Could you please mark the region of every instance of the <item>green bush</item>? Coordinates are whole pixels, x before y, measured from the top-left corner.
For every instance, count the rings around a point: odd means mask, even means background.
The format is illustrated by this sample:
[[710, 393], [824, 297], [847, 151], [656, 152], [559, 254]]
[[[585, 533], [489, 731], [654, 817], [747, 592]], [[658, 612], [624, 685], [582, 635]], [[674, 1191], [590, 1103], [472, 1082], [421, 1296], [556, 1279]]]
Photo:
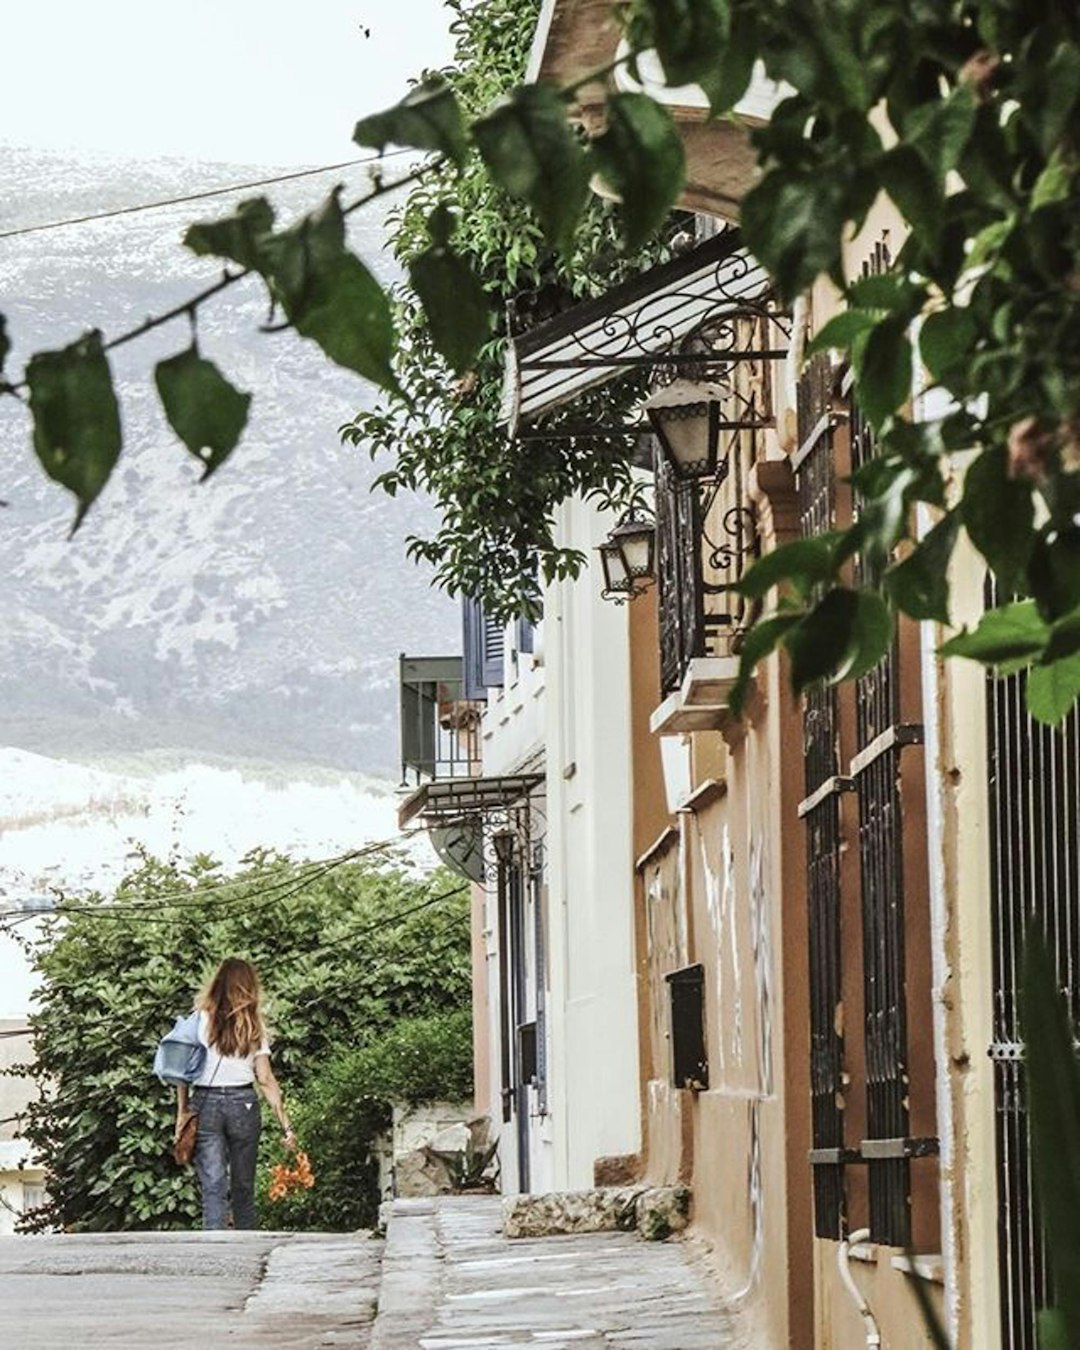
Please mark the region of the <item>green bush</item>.
[[[265, 985], [274, 1046], [274, 1066], [291, 1109], [314, 1098], [335, 1078], [325, 1067], [377, 1040], [406, 1017], [426, 1017], [459, 1011], [470, 1003], [469, 901], [463, 883], [445, 871], [421, 880], [399, 868], [362, 861], [326, 866], [259, 853], [234, 877], [206, 857], [182, 867], [149, 859], [112, 895], [64, 905], [29, 949], [41, 986], [39, 1009], [32, 1018], [36, 1059], [30, 1070], [43, 1095], [31, 1108], [24, 1133], [47, 1168], [50, 1203], [32, 1222], [76, 1231], [187, 1228], [197, 1224], [199, 1210], [193, 1174], [177, 1168], [169, 1156], [176, 1095], [150, 1075], [154, 1048], [175, 1017], [190, 1010], [196, 986], [223, 956], [240, 955], [255, 962]], [[263, 1166], [279, 1145], [277, 1127], [266, 1130]]]
[[[267, 1196], [268, 1172], [262, 1175], [259, 1206], [267, 1227], [344, 1230], [375, 1226], [379, 1201], [378, 1168], [371, 1149], [377, 1135], [391, 1124], [391, 1103], [471, 1100], [473, 1084], [472, 1021], [468, 1007], [401, 1021], [367, 1045], [335, 1055], [321, 1067], [317, 1078], [310, 1079], [303, 1097], [293, 1109], [294, 1122], [304, 1150], [310, 1158], [316, 1181], [315, 1186], [272, 1203]], [[274, 1160], [285, 1159], [280, 1149]]]

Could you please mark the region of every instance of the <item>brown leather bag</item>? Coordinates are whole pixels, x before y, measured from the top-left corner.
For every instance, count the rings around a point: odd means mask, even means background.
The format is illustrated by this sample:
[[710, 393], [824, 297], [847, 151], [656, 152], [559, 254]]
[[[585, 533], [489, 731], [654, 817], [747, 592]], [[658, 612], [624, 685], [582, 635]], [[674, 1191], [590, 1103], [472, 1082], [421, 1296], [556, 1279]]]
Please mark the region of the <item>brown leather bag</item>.
[[186, 1165], [190, 1163], [193, 1157], [197, 1140], [198, 1126], [198, 1113], [188, 1108], [181, 1118], [175, 1134], [173, 1146], [173, 1158], [179, 1165]]

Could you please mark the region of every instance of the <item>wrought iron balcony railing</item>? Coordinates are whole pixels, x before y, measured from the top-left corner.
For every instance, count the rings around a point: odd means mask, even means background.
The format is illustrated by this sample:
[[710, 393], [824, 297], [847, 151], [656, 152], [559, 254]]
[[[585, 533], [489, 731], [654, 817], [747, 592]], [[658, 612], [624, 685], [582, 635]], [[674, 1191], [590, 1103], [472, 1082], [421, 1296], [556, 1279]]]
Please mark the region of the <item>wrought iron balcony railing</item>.
[[400, 731], [403, 786], [441, 779], [471, 777], [480, 773], [480, 725], [484, 702], [466, 698], [462, 657], [410, 657], [403, 654], [400, 658]]

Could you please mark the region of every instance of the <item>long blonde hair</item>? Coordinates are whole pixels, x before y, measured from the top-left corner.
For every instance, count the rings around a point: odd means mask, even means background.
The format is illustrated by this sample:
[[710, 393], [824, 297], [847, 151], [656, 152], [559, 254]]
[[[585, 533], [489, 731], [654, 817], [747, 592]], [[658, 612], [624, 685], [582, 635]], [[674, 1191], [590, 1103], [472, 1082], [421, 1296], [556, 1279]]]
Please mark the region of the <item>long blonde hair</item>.
[[258, 1052], [266, 1034], [261, 1011], [262, 991], [257, 973], [251, 963], [239, 958], [231, 957], [222, 961], [214, 975], [198, 997], [196, 1006], [209, 1015], [209, 1042], [221, 1055], [243, 1057]]

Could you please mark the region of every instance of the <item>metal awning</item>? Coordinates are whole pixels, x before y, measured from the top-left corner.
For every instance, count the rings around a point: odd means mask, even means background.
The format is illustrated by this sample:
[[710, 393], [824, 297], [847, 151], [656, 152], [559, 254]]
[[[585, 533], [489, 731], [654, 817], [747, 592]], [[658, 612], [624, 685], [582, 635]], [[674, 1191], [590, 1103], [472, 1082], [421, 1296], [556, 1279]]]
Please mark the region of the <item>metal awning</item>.
[[543, 775], [534, 773], [508, 776], [480, 777], [437, 780], [425, 784], [411, 793], [399, 806], [398, 821], [401, 829], [418, 816], [424, 826], [436, 825], [469, 814], [500, 810], [513, 805], [530, 794], [544, 782]]
[[582, 393], [634, 368], [659, 363], [702, 363], [701, 353], [681, 353], [678, 345], [707, 326], [720, 336], [720, 348], [710, 352], [709, 360], [783, 358], [786, 350], [722, 351], [724, 336], [735, 342], [734, 328], [724, 324], [742, 315], [768, 313], [779, 321], [785, 317], [769, 307], [769, 280], [766, 272], [741, 245], [737, 229], [729, 229], [678, 257], [616, 287], [597, 299], [585, 301], [517, 336], [507, 346], [501, 419], [512, 437], [520, 434], [523, 425], [568, 403]]

